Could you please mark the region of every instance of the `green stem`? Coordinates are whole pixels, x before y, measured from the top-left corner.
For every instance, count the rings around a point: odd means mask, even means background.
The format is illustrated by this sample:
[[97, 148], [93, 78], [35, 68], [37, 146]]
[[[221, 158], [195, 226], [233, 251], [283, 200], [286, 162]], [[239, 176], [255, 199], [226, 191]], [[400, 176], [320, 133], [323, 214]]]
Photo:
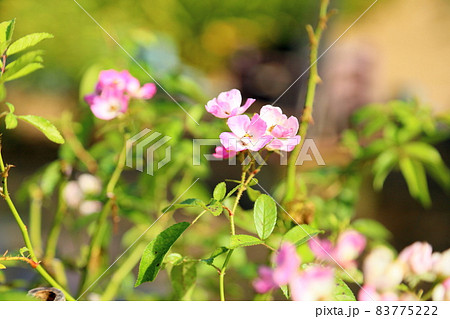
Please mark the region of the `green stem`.
[[66, 206], [64, 198], [64, 190], [66, 186], [67, 182], [62, 182], [59, 188], [58, 201], [58, 207], [54, 219], [53, 224], [48, 237], [46, 251], [45, 255], [45, 259], [51, 262], [55, 257], [58, 240], [61, 230], [62, 223], [66, 210]]
[[[239, 189], [232, 209], [230, 213], [230, 218], [231, 234], [235, 236], [235, 231], [234, 216], [238, 205], [244, 191], [255, 175], [260, 169], [255, 170], [250, 174], [246, 180], [247, 169], [243, 169], [241, 180], [241, 185]], [[219, 273], [219, 283], [220, 295], [221, 301], [225, 301], [224, 283], [224, 279], [227, 267], [234, 250], [232, 249], [228, 251], [226, 258], [222, 267]]]
[[[23, 237], [26, 246], [28, 250], [30, 259], [37, 263], [40, 263], [36, 257], [33, 246], [31, 242], [27, 227], [24, 223], [17, 210], [9, 194], [8, 189], [7, 180], [10, 166], [5, 167], [2, 156], [0, 150], [0, 168], [2, 173], [3, 183], [3, 196], [17, 223], [19, 227]], [[72, 301], [76, 300], [49, 274], [41, 265], [37, 265], [36, 269], [43, 278], [51, 285], [56, 288], [60, 290], [64, 293], [67, 300]]]
[[115, 205], [115, 199], [114, 190], [124, 169], [126, 160], [126, 142], [129, 137], [127, 133], [124, 136], [124, 144], [115, 169], [106, 187], [106, 195], [108, 199], [99, 215], [96, 226], [94, 230], [91, 242], [89, 247], [87, 261], [86, 265], [83, 271], [82, 278], [79, 288], [79, 295], [83, 292], [89, 282], [91, 277], [95, 276], [99, 256], [100, 256], [102, 240], [106, 229], [106, 222], [112, 207]]
[[40, 189], [36, 185], [32, 185], [30, 189], [30, 195], [31, 199], [30, 208], [30, 236], [31, 240], [34, 244], [35, 251], [37, 256], [42, 256], [42, 237], [41, 233], [42, 211], [42, 193]]
[[313, 122], [312, 114], [313, 110], [313, 106], [317, 84], [320, 83], [320, 78], [318, 74], [318, 53], [319, 45], [323, 32], [326, 27], [329, 17], [328, 7], [329, 5], [329, 0], [321, 0], [319, 22], [315, 30], [309, 25], [307, 26], [310, 42], [310, 71], [308, 83], [304, 110], [301, 119], [299, 134], [302, 137], [300, 142], [291, 153], [288, 163], [287, 172], [286, 189], [285, 202], [292, 200], [297, 192], [296, 175], [296, 162], [299, 155], [307, 134], [309, 124]]

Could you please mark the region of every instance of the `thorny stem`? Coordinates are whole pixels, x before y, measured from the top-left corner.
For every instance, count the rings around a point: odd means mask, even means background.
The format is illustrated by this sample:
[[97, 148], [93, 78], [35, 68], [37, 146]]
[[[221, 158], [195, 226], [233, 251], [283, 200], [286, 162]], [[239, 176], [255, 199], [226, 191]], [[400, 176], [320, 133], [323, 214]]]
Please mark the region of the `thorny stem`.
[[310, 41], [310, 71], [307, 89], [305, 104], [301, 120], [299, 131], [301, 138], [300, 142], [291, 153], [288, 163], [287, 172], [286, 190], [285, 201], [289, 201], [293, 199], [297, 191], [296, 178], [296, 160], [299, 155], [305, 140], [309, 125], [313, 120], [312, 116], [314, 99], [317, 85], [321, 80], [318, 74], [318, 66], [317, 64], [319, 44], [322, 37], [322, 34], [326, 27], [329, 18], [332, 12], [328, 12], [329, 0], [321, 0], [320, 9], [320, 15], [318, 24], [315, 30], [308, 24], [307, 29]]
[[29, 253], [29, 257], [33, 262], [38, 263], [36, 269], [39, 273], [49, 284], [63, 292], [67, 300], [72, 301], [76, 301], [40, 264], [36, 256], [30, 238], [27, 227], [24, 223], [15, 206], [9, 194], [7, 180], [10, 168], [11, 168], [10, 164], [5, 166], [1, 152], [1, 145], [0, 148], [0, 165], [1, 173], [3, 180], [3, 187], [2, 196], [5, 200], [13, 215], [21, 231], [24, 241]]
[[89, 248], [88, 253], [87, 263], [83, 271], [82, 279], [80, 285], [79, 294], [82, 293], [91, 276], [95, 275], [101, 248], [101, 244], [103, 236], [105, 232], [106, 222], [109, 214], [116, 204], [115, 200], [114, 190], [125, 167], [127, 146], [126, 142], [129, 137], [127, 133], [124, 136], [124, 144], [115, 169], [106, 187], [106, 195], [108, 199], [101, 211], [97, 222]]

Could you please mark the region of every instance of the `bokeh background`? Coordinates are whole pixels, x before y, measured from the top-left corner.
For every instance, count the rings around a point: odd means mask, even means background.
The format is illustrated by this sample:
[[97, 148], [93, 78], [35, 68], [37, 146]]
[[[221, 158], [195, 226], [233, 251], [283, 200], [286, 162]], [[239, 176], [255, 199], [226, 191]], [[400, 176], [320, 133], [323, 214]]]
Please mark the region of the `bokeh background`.
[[[300, 78], [287, 92], [282, 94], [308, 67], [308, 40], [304, 25], [317, 23], [318, 0], [202, 0], [97, 0], [93, 1], [79, 0], [80, 4], [138, 61], [144, 61], [149, 72], [176, 98], [178, 89], [170, 86], [170, 75], [176, 73], [185, 76], [187, 91], [192, 80], [204, 89], [196, 95], [205, 102], [222, 91], [238, 87], [245, 97], [256, 97], [259, 105], [271, 103], [282, 95], [277, 104], [292, 114], [300, 115], [303, 104], [307, 74]], [[341, 132], [348, 127], [350, 115], [357, 109], [371, 102], [383, 102], [396, 98], [416, 97], [432, 107], [434, 113], [450, 112], [450, 32], [450, 2], [446, 0], [379, 0], [363, 17], [340, 38], [319, 62], [319, 71], [323, 80], [318, 93], [311, 136], [315, 138], [326, 163], [346, 162], [337, 145]], [[45, 51], [46, 68], [23, 79], [8, 84], [8, 100], [15, 105], [19, 114], [34, 114], [57, 120], [64, 110], [77, 111], [88, 107], [79, 97], [90, 89], [83, 83], [86, 73], [94, 73], [104, 67], [130, 68], [133, 74], [144, 81], [149, 81], [147, 75], [131, 62], [126, 53], [72, 0], [0, 0], [0, 21], [17, 18], [16, 37], [35, 32], [50, 32], [56, 37], [40, 45]], [[382, 223], [394, 234], [393, 244], [398, 250], [416, 240], [429, 241], [437, 251], [450, 247], [450, 212], [449, 197], [433, 181], [429, 181], [433, 206], [426, 210], [411, 198], [401, 174], [392, 173], [388, 178], [382, 192], [374, 193], [369, 179], [362, 193], [356, 216], [374, 218]], [[27, 126], [20, 126], [13, 132], [4, 132], [4, 156], [16, 166], [10, 188], [14, 189], [33, 172], [57, 157], [57, 148]], [[332, 18], [321, 47], [323, 53], [372, 4], [373, 0], [331, 0], [332, 4], [340, 13]], [[11, 217], [2, 203], [0, 210], [0, 250], [21, 245], [21, 239]], [[445, 161], [450, 162], [449, 141], [437, 145]], [[282, 172], [271, 172], [271, 176], [263, 176], [261, 180], [282, 179]], [[209, 179], [211, 184], [230, 173], [222, 171]]]

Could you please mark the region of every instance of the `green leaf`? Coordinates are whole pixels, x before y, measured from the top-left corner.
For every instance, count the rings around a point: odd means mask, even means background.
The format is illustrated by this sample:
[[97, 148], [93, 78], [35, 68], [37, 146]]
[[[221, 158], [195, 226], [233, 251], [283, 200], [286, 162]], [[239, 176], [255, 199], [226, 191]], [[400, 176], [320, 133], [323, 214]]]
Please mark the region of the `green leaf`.
[[190, 225], [188, 222], [182, 222], [171, 226], [159, 234], [154, 240], [149, 243], [145, 249], [140, 262], [138, 277], [135, 284], [135, 288], [145, 282], [152, 281], [155, 279], [161, 267], [164, 257], [175, 242]]
[[260, 244], [264, 243], [263, 242], [262, 240], [253, 236], [247, 235], [232, 235], [230, 240], [229, 249], [235, 249], [239, 247], [252, 246]]
[[319, 234], [324, 232], [324, 231], [316, 229], [312, 227], [307, 224], [304, 224], [293, 227], [283, 236], [283, 241], [288, 241], [292, 243], [297, 246], [299, 246], [305, 243], [313, 237]]
[[232, 189], [226, 196], [225, 199], [228, 198], [234, 194], [241, 186], [242, 185], [238, 185]]
[[375, 190], [381, 190], [383, 186], [384, 182], [388, 175], [391, 171], [396, 165], [398, 160], [398, 154], [392, 150], [388, 149], [380, 154], [375, 161], [373, 165], [372, 170], [374, 174], [374, 178], [373, 185]]
[[191, 207], [199, 207], [207, 210], [208, 208], [206, 204], [201, 200], [193, 198], [191, 199], [187, 199], [182, 202], [178, 204], [172, 205], [163, 209], [163, 212], [165, 212], [182, 208]]
[[52, 35], [48, 33], [34, 33], [25, 36], [17, 40], [11, 44], [7, 50], [7, 53], [9, 56], [15, 54], [35, 45], [45, 39], [53, 38], [53, 35]]
[[5, 268], [7, 267], [2, 264], [0, 264], [0, 270], [3, 269], [7, 269]]
[[392, 235], [382, 224], [374, 220], [370, 219], [356, 219], [352, 224], [353, 228], [365, 236], [371, 239], [376, 240], [385, 240], [389, 239]]
[[196, 271], [197, 263], [185, 263], [173, 267], [170, 274], [172, 286], [174, 291], [174, 300], [183, 300], [189, 293], [195, 284], [197, 275], [197, 269]]
[[6, 130], [7, 129], [12, 129], [16, 128], [18, 123], [17, 119], [15, 115], [11, 113], [8, 113], [5, 117]]
[[247, 186], [246, 191], [248, 195], [250, 200], [254, 202], [258, 199], [257, 198], [261, 195], [261, 192], [250, 187], [248, 187]]
[[4, 104], [6, 104], [10, 112], [10, 113], [14, 113], [15, 112], [15, 108], [13, 104], [7, 102]]
[[[0, 43], [6, 42], [11, 40], [13, 32], [14, 32], [15, 24], [15, 19], [14, 19], [0, 23]], [[1, 55], [4, 52], [0, 52]]]
[[213, 214], [214, 216], [218, 216], [222, 213], [223, 209], [222, 204], [221, 202], [214, 199], [207, 205], [207, 210]]
[[273, 230], [275, 226], [277, 218], [277, 210], [275, 201], [269, 196], [265, 194], [259, 196], [255, 203], [254, 208], [254, 222], [256, 227], [257, 233], [260, 238], [264, 240], [269, 237]]
[[11, 81], [27, 75], [39, 69], [43, 68], [43, 65], [40, 63], [31, 63], [26, 65], [15, 73], [12, 73], [11, 70], [5, 72], [3, 76], [3, 80], [6, 82], [7, 81]]
[[427, 182], [426, 177], [425, 169], [421, 163], [415, 160], [408, 158], [402, 158], [399, 163], [401, 171], [407, 183], [409, 191], [412, 197], [420, 201], [423, 205], [427, 207], [431, 204], [431, 200], [429, 195]]
[[422, 162], [431, 165], [438, 165], [443, 162], [441, 157], [438, 151], [432, 146], [423, 142], [411, 142], [402, 147], [402, 148], [409, 156]]
[[212, 265], [214, 261], [215, 258], [227, 252], [228, 252], [229, 249], [225, 247], [220, 247], [216, 249], [215, 250], [211, 255], [210, 257], [206, 259], [202, 259], [202, 262], [204, 262], [209, 265]]
[[173, 264], [174, 265], [178, 265], [182, 263], [183, 261], [183, 256], [181, 254], [177, 253], [172, 253], [167, 256], [164, 261], [167, 263]]
[[27, 257], [29, 256], [24, 254], [29, 252], [29, 249], [27, 247], [23, 247], [19, 249], [19, 252], [22, 257]]
[[16, 116], [20, 119], [25, 121], [34, 126], [38, 129], [50, 140], [54, 142], [59, 144], [63, 144], [65, 141], [64, 139], [55, 126], [49, 121], [48, 120], [38, 116], [32, 115], [25, 115], [23, 116]]
[[344, 281], [338, 278], [337, 277], [337, 282], [336, 287], [334, 291], [334, 295], [333, 297], [334, 301], [356, 301], [356, 299], [352, 291], [351, 290]]
[[8, 64], [5, 69], [9, 74], [13, 74], [17, 72], [23, 68], [27, 65], [34, 62], [39, 63], [43, 62], [43, 58], [42, 57], [43, 51], [41, 50], [33, 50], [35, 51], [28, 52], [24, 54], [14, 61]]
[[217, 201], [222, 201], [224, 198], [226, 194], [226, 183], [224, 182], [220, 182], [222, 183], [217, 184], [213, 192], [213, 198]]

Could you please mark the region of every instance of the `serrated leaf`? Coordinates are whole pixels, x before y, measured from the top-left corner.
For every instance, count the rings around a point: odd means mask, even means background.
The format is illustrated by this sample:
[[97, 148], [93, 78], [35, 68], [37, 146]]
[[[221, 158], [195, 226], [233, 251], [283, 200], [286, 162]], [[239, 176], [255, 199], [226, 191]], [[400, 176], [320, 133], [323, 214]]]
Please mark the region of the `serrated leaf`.
[[39, 69], [43, 68], [43, 64], [35, 62], [37, 63], [31, 63], [26, 65], [15, 73], [11, 72], [11, 70], [6, 71], [3, 76], [3, 80], [6, 82], [7, 81], [11, 81], [27, 75]]
[[25, 121], [34, 126], [38, 129], [50, 140], [54, 142], [59, 144], [63, 144], [65, 141], [64, 139], [55, 126], [49, 121], [48, 120], [38, 116], [32, 115], [24, 115], [22, 116], [16, 116], [20, 119]]
[[7, 50], [7, 55], [12, 55], [22, 51], [37, 44], [43, 40], [46, 39], [53, 38], [53, 35], [52, 35], [48, 33], [34, 33], [25, 36], [17, 40], [11, 44]]
[[138, 277], [135, 284], [135, 288], [145, 282], [152, 281], [155, 279], [161, 267], [163, 259], [172, 246], [185, 230], [189, 227], [190, 223], [186, 222], [182, 222], [171, 226], [159, 234], [154, 240], [149, 243], [145, 249], [140, 262]]
[[18, 123], [17, 119], [15, 115], [11, 113], [7, 113], [9, 114], [6, 114], [5, 119], [6, 129], [12, 129], [16, 128]]
[[374, 220], [370, 219], [356, 219], [352, 224], [353, 228], [365, 236], [371, 239], [376, 240], [387, 240], [392, 236], [390, 232], [380, 223]]
[[226, 183], [224, 182], [220, 182], [222, 183], [217, 184], [213, 192], [213, 198], [217, 201], [222, 201], [224, 198], [226, 194]]
[[184, 263], [173, 267], [170, 274], [171, 279], [172, 287], [174, 291], [174, 300], [183, 300], [190, 291], [195, 284], [197, 275], [197, 269], [196, 271], [197, 263]]
[[304, 224], [293, 227], [283, 236], [283, 241], [288, 241], [292, 243], [297, 246], [299, 246], [305, 243], [313, 237], [319, 234], [324, 232], [324, 231], [316, 229], [312, 227], [307, 224]]
[[260, 239], [253, 236], [247, 235], [232, 235], [230, 239], [229, 249], [235, 249], [241, 247], [258, 245], [263, 243], [264, 242]]
[[275, 201], [269, 196], [265, 194], [261, 194], [258, 198], [255, 203], [254, 210], [254, 222], [256, 227], [257, 233], [260, 238], [264, 240], [269, 237], [273, 230], [275, 226], [277, 218], [277, 210]]
[[337, 280], [336, 287], [334, 293], [333, 299], [336, 301], [356, 301], [356, 299], [352, 291], [351, 290], [344, 281], [338, 278], [335, 279]]

